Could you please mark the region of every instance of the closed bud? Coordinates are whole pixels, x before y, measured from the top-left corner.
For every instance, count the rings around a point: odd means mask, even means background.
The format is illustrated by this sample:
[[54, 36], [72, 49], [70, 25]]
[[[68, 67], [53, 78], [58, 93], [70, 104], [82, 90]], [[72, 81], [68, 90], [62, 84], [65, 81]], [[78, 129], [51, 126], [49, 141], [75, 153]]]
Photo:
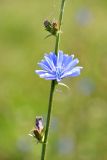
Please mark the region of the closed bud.
[[51, 35], [52, 35], [56, 36], [59, 30], [59, 26], [57, 21], [55, 21], [55, 20], [51, 22], [52, 21], [45, 20], [44, 22], [44, 26], [47, 31], [51, 33]]

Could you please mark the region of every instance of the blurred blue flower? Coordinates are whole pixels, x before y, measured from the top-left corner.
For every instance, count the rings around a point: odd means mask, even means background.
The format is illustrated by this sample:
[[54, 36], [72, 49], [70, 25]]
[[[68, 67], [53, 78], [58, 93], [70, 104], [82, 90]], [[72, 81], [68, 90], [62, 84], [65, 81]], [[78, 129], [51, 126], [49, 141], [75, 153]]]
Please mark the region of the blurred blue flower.
[[63, 78], [68, 77], [72, 77], [80, 75], [80, 71], [82, 68], [83, 67], [76, 66], [79, 62], [80, 61], [76, 58], [77, 59], [73, 59], [74, 57], [74, 55], [69, 56], [69, 55], [63, 53], [63, 51], [59, 51], [57, 57], [56, 54], [54, 52], [50, 52], [50, 54], [46, 54], [44, 55], [44, 59], [39, 62], [38, 65], [44, 70], [38, 70], [34, 71], [41, 77], [39, 78], [43, 78], [47, 80], [57, 80], [57, 82], [61, 81]]
[[95, 91], [96, 87], [96, 85], [93, 79], [90, 79], [89, 77], [85, 77], [79, 81], [77, 85], [78, 91], [80, 91], [80, 94], [83, 94], [85, 96], [89, 96]]
[[58, 140], [56, 145], [58, 146], [56, 146], [57, 152], [61, 155], [69, 155], [70, 153], [70, 156], [73, 152], [75, 148], [75, 146], [74, 139], [72, 139], [68, 137], [60, 137]]
[[82, 8], [80, 8], [76, 14], [76, 15], [75, 19], [76, 17], [76, 21], [79, 25], [83, 26], [86, 26], [90, 24], [92, 20], [93, 16], [91, 12], [88, 8], [84, 7]]

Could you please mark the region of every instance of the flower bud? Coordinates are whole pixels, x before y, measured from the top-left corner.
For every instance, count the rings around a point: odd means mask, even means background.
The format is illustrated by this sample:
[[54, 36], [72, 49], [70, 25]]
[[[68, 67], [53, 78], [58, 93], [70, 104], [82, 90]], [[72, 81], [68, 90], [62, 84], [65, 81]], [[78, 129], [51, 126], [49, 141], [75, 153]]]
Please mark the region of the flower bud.
[[59, 26], [57, 21], [55, 21], [55, 20], [51, 22], [52, 21], [45, 20], [44, 22], [44, 26], [47, 31], [51, 33], [51, 35], [52, 35], [56, 36], [59, 30]]
[[35, 126], [35, 127], [32, 131], [31, 129], [31, 133], [29, 135], [35, 138], [36, 138], [39, 143], [43, 143], [44, 139], [44, 131], [43, 122], [43, 118], [41, 117], [36, 117]]

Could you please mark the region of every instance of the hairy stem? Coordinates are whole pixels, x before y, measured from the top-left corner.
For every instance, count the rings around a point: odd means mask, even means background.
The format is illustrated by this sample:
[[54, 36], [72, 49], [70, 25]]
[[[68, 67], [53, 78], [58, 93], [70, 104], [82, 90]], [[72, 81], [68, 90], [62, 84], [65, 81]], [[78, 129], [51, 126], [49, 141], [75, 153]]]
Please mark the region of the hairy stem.
[[[55, 86], [56, 85], [56, 81], [54, 80], [52, 80], [51, 85], [50, 94], [49, 98], [48, 111], [47, 116], [46, 127], [44, 141], [42, 147], [41, 160], [45, 160], [46, 149], [48, 137], [49, 131], [50, 121], [51, 117], [52, 105], [53, 98]], [[58, 53], [59, 48], [60, 36], [60, 32], [62, 23], [64, 10], [65, 0], [62, 0], [61, 5], [60, 13], [59, 18], [59, 30], [58, 34], [56, 38], [55, 51], [56, 56]]]

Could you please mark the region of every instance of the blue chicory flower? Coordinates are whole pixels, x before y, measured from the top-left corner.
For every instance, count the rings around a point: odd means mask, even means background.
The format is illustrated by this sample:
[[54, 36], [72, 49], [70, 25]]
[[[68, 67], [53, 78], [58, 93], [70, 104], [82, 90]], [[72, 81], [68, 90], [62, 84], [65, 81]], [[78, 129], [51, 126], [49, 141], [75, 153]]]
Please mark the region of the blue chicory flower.
[[57, 80], [55, 81], [60, 82], [63, 78], [68, 77], [72, 77], [80, 75], [80, 70], [84, 67], [76, 66], [79, 62], [79, 61], [76, 57], [74, 60], [74, 55], [70, 55], [70, 57], [68, 54], [64, 54], [63, 51], [58, 51], [58, 55], [57, 55], [53, 52], [48, 53], [50, 54], [45, 54], [44, 57], [45, 58], [38, 63], [38, 65], [43, 69], [41, 70], [35, 70], [35, 72], [41, 77], [39, 78], [43, 78], [47, 80]]

